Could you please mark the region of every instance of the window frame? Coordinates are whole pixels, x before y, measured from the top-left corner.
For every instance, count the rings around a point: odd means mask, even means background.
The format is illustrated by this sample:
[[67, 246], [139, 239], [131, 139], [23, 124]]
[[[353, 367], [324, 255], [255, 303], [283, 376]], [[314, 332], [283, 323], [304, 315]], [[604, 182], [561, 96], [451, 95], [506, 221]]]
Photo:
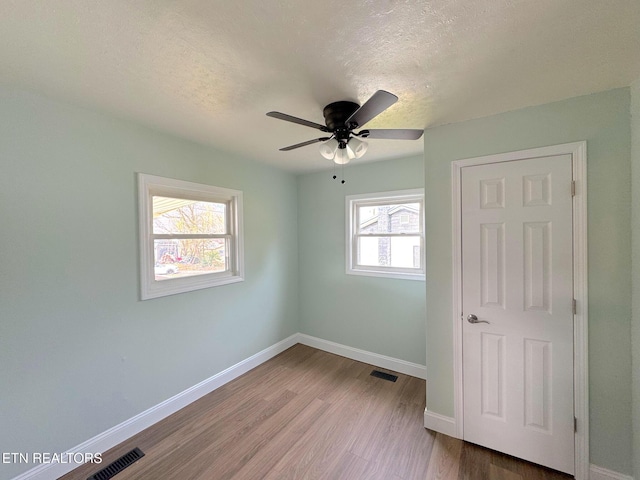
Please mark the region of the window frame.
[[[425, 281], [425, 249], [424, 214], [424, 188], [402, 190], [352, 195], [345, 196], [346, 216], [346, 241], [345, 245], [346, 255], [346, 274]], [[370, 266], [357, 264], [358, 254], [358, 239], [362, 237], [406, 237], [407, 235], [420, 237], [420, 265], [419, 269], [385, 266]], [[362, 234], [357, 231], [358, 225], [358, 208], [364, 206], [399, 204], [405, 203], [419, 203], [419, 230], [416, 234], [396, 233]]]
[[[138, 203], [140, 277], [140, 298], [144, 300], [244, 281], [243, 191], [156, 176], [138, 172]], [[155, 280], [154, 240], [168, 239], [172, 238], [225, 238], [228, 250], [227, 255], [229, 263], [228, 269], [223, 272], [216, 272], [184, 277]], [[194, 234], [177, 235], [153, 233], [153, 195], [179, 199], [221, 203], [226, 203], [225, 220], [228, 231], [224, 234]]]

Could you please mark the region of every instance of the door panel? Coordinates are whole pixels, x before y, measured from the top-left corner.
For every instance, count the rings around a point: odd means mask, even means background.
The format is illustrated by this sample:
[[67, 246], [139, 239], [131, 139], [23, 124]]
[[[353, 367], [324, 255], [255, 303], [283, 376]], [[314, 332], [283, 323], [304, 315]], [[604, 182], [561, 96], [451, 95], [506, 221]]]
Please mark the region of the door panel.
[[551, 229], [551, 222], [532, 222], [524, 224], [524, 274], [525, 310], [537, 310], [544, 311], [550, 314], [551, 280], [550, 247]]
[[493, 307], [504, 308], [505, 270], [504, 224], [500, 223], [498, 224], [484, 224], [480, 225], [481, 231], [481, 248], [480, 252], [481, 256], [481, 284], [482, 300], [481, 305], [484, 307]]
[[[568, 473], [574, 473], [573, 384], [573, 318], [571, 156], [565, 155], [466, 167], [462, 169], [462, 252], [464, 439], [503, 452]], [[481, 323], [469, 323], [466, 317], [475, 314]]]
[[533, 428], [546, 433], [552, 433], [551, 428], [552, 405], [551, 400], [550, 380], [553, 373], [551, 365], [551, 342], [528, 339], [524, 339], [525, 357], [525, 389], [524, 393], [525, 405], [525, 427]]
[[481, 363], [482, 367], [481, 376], [482, 402], [482, 415], [502, 420], [505, 420], [504, 406], [505, 402], [505, 384], [504, 380], [505, 362], [505, 340], [504, 335], [499, 335], [483, 332], [481, 335], [481, 350], [482, 358]]

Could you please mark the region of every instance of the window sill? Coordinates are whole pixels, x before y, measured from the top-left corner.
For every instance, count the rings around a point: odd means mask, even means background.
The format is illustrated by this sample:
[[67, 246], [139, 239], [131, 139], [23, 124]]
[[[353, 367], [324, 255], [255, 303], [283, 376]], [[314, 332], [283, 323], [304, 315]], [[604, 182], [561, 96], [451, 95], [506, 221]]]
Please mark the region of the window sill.
[[390, 278], [406, 280], [425, 281], [426, 277], [424, 273], [415, 273], [393, 272], [374, 270], [346, 269], [346, 274], [353, 275], [373, 277]]
[[231, 276], [226, 276], [213, 279], [209, 278], [193, 278], [163, 280], [162, 282], [152, 281], [147, 285], [143, 287], [141, 294], [141, 300], [145, 300], [197, 290], [224, 285], [241, 282], [244, 281], [244, 277], [236, 275]]

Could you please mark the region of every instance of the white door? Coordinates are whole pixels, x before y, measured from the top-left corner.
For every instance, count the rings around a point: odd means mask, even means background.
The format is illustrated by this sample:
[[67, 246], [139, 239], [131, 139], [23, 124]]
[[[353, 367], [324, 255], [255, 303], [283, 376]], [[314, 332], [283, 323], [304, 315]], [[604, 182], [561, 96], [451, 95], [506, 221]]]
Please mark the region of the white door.
[[571, 155], [561, 155], [466, 167], [462, 168], [462, 262], [464, 439], [471, 442], [568, 473], [574, 474], [573, 300]]

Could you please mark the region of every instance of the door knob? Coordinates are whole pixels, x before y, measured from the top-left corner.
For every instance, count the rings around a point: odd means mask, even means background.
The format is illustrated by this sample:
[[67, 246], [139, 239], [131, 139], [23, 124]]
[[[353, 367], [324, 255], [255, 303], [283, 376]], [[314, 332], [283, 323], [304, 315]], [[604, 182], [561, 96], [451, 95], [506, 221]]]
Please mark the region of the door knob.
[[485, 323], [489, 324], [490, 322], [483, 320], [479, 320], [477, 316], [474, 314], [469, 314], [467, 317], [468, 322], [474, 324], [481, 323]]

